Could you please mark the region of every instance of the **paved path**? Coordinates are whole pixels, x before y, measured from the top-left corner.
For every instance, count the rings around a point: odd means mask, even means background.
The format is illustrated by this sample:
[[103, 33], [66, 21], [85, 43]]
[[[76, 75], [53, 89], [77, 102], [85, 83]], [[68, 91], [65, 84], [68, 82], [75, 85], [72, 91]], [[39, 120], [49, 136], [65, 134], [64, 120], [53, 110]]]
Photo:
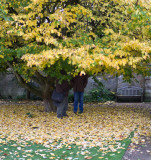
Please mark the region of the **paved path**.
[[[145, 139], [145, 143], [143, 144], [138, 145], [130, 144], [130, 145], [125, 153], [125, 154], [122, 160], [151, 160], [151, 137], [142, 137], [142, 139]], [[136, 108], [140, 109], [141, 108], [143, 110], [147, 110], [150, 114], [151, 117], [151, 103], [113, 103], [115, 102], [111, 103], [109, 101], [109, 104], [108, 105], [112, 107], [121, 106], [126, 106], [130, 108]]]
[[[134, 145], [130, 145], [127, 150], [122, 160], [151, 160], [151, 137], [142, 137], [142, 139], [145, 139], [145, 144], [139, 145], [135, 145], [135, 149], [134, 147], [133, 149]], [[147, 110], [148, 110], [148, 113], [149, 111], [151, 116], [151, 103], [117, 103], [114, 105], [122, 105], [126, 106], [126, 105], [130, 107], [136, 107], [141, 108]]]
[[151, 137], [147, 137], [146, 139], [145, 137], [146, 141], [145, 144], [141, 145], [136, 145], [136, 148], [133, 149], [131, 145], [130, 145], [125, 154], [122, 160], [151, 160]]

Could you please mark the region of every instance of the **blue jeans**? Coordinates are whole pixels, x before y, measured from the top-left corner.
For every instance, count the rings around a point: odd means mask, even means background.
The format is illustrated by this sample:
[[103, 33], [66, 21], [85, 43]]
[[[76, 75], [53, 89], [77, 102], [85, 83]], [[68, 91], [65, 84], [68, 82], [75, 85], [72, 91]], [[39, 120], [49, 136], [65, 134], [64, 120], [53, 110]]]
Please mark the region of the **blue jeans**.
[[78, 102], [79, 104], [79, 108], [80, 112], [83, 112], [83, 104], [84, 96], [84, 92], [74, 92], [74, 112], [77, 112], [78, 108]]

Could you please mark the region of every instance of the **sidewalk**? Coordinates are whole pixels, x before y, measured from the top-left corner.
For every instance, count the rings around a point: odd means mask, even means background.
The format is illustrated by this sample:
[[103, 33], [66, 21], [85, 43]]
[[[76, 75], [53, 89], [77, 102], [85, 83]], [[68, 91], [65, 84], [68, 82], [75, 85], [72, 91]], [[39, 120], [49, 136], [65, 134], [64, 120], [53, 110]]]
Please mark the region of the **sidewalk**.
[[[140, 145], [136, 145], [134, 146], [133, 144], [133, 147], [130, 143], [130, 145], [125, 153], [125, 154], [122, 160], [151, 160], [151, 137], [142, 137], [142, 139], [146, 139], [145, 140], [144, 144]], [[135, 107], [136, 105], [138, 108], [138, 106], [142, 108], [143, 109], [147, 109], [150, 113], [151, 116], [151, 103], [138, 103], [135, 105], [135, 103], [131, 106]]]
[[146, 137], [148, 138], [142, 138], [145, 139], [145, 144], [141, 145], [136, 145], [135, 148], [131, 148], [133, 147], [130, 145], [125, 154], [122, 160], [151, 160], [151, 137]]

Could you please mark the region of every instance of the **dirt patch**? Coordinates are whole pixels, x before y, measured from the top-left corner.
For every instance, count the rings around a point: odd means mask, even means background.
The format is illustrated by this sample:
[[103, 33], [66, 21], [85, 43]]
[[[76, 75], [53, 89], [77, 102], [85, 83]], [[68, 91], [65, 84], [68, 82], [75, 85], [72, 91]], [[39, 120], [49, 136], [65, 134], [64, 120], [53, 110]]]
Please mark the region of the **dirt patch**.
[[144, 109], [147, 110], [145, 109], [150, 110], [151, 110], [151, 103], [146, 102], [145, 104], [145, 102], [139, 103], [124, 103], [110, 102], [106, 102], [102, 105], [107, 105], [111, 107], [118, 107], [122, 106], [130, 108], [135, 108]]
[[[146, 102], [138, 103], [119, 103], [112, 101], [107, 101], [109, 102], [101, 103], [96, 103], [96, 107], [97, 105], [100, 106], [100, 105], [103, 106], [116, 107], [120, 107], [122, 106], [130, 108], [139, 108], [151, 110], [151, 101], [150, 103], [148, 102], [144, 103]], [[36, 101], [26, 100], [20, 101], [4, 100], [0, 100], [0, 106], [3, 105], [11, 105], [9, 104], [14, 105], [31, 105], [40, 106], [44, 104], [43, 101], [38, 101], [40, 100]]]
[[39, 106], [43, 105], [43, 101], [32, 101], [28, 100], [18, 101], [4, 100], [0, 100], [0, 106], [5, 105], [30, 105]]

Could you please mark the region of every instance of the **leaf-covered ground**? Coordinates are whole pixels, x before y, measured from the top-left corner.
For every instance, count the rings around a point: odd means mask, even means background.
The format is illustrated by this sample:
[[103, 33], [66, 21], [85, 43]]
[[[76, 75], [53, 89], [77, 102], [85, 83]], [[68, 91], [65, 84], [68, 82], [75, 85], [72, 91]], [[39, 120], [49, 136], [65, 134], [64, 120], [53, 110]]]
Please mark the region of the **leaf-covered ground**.
[[27, 102], [7, 103], [1, 101], [0, 110], [0, 158], [5, 159], [13, 157], [12, 159], [34, 159], [38, 154], [41, 158], [36, 157], [36, 160], [41, 159], [59, 159], [57, 160], [66, 159], [109, 159], [109, 160], [113, 159], [117, 156], [116, 160], [120, 160], [124, 150], [128, 147], [130, 140], [136, 144], [145, 143], [145, 140], [140, 137], [144, 136], [151, 136], [151, 112], [150, 108], [145, 108], [135, 105], [134, 106], [116, 105], [110, 103], [102, 104], [85, 104], [84, 109], [84, 113], [76, 116], [73, 112], [73, 108], [72, 104], [69, 105], [68, 118], [58, 119], [55, 113], [48, 113], [42, 112], [43, 108], [40, 102], [32, 103]]

